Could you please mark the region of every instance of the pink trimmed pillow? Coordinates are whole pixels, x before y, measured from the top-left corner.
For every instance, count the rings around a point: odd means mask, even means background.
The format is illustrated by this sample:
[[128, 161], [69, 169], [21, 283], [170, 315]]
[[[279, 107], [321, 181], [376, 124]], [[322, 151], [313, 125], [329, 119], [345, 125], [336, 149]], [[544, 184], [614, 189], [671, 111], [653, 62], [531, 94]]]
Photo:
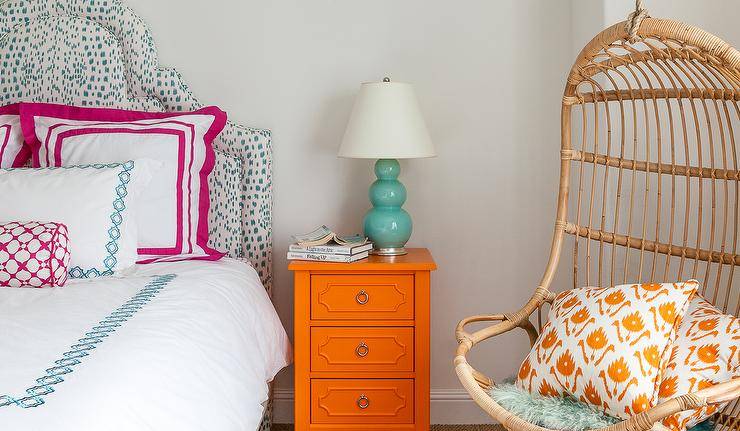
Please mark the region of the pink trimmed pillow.
[[67, 279], [70, 256], [67, 227], [63, 224], [52, 222], [43, 223], [34, 221], [26, 222], [15, 222], [0, 223], [0, 287], [50, 287], [63, 286]]
[[139, 229], [138, 252], [142, 263], [164, 260], [199, 259], [219, 259], [223, 254], [208, 247], [209, 176], [216, 162], [212, 142], [225, 126], [227, 114], [216, 107], [206, 107], [193, 112], [175, 113], [158, 113], [99, 108], [84, 108], [52, 104], [22, 103], [20, 109], [23, 132], [32, 154], [34, 167], [63, 166], [91, 163], [103, 163], [147, 158], [161, 162], [162, 167], [152, 173], [152, 181], [137, 203], [137, 222]]
[[30, 155], [28, 149], [24, 146], [24, 142], [19, 113], [19, 103], [0, 107], [0, 168], [22, 167], [28, 160]]

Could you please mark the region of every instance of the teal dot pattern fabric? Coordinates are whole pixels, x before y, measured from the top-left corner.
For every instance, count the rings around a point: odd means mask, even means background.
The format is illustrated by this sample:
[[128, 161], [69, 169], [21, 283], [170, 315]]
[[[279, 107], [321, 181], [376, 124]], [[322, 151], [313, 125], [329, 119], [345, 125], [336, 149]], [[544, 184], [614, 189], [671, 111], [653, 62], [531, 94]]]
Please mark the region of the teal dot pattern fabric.
[[[86, 106], [174, 112], [191, 111], [204, 106], [195, 97], [176, 70], [159, 65], [152, 36], [144, 22], [119, 0], [7, 0], [0, 3], [0, 105], [24, 101], [34, 101]], [[211, 182], [218, 185], [211, 194], [211, 208], [209, 220], [212, 247], [225, 252], [232, 257], [248, 259], [259, 273], [264, 284], [269, 288], [271, 281], [272, 142], [270, 130], [246, 127], [230, 122], [213, 144], [219, 153]]]
[[[5, 0], [0, 3], [0, 106], [23, 101], [33, 101], [84, 106], [175, 112], [191, 111], [204, 106], [194, 95], [176, 70], [159, 64], [152, 35], [145, 23], [120, 0]], [[209, 226], [211, 247], [226, 252], [229, 256], [248, 260], [258, 272], [267, 290], [271, 292], [272, 274], [272, 139], [270, 130], [242, 126], [230, 121], [214, 143], [218, 159], [211, 179]], [[258, 431], [269, 431], [271, 423], [271, 408], [269, 403]]]

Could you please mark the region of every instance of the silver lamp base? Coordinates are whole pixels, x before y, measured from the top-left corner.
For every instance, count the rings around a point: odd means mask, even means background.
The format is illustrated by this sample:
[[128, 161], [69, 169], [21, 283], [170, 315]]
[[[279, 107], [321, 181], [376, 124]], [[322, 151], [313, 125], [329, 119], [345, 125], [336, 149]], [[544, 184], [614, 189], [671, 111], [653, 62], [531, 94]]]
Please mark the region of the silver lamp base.
[[396, 256], [405, 255], [408, 253], [404, 247], [395, 247], [393, 248], [384, 248], [372, 249], [370, 252], [371, 255], [384, 256]]

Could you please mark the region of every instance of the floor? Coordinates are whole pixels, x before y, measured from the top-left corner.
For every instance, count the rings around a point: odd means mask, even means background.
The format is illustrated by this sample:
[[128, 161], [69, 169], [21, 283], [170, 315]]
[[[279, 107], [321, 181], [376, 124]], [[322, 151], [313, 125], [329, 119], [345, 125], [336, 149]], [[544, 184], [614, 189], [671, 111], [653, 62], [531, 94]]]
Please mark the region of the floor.
[[[504, 428], [499, 425], [431, 425], [431, 431], [505, 431]], [[271, 431], [293, 431], [293, 426], [284, 424], [274, 424]]]

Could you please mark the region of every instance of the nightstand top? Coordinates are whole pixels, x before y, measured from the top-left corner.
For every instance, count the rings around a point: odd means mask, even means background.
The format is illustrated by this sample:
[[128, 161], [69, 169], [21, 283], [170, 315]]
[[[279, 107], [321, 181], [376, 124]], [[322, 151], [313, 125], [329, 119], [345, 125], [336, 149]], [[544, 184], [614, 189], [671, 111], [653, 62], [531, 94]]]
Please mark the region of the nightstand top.
[[345, 271], [373, 271], [404, 270], [436, 270], [436, 265], [428, 249], [424, 248], [407, 248], [408, 254], [401, 256], [378, 256], [372, 255], [366, 259], [351, 263], [337, 263], [327, 262], [305, 261], [296, 260], [289, 263], [288, 269], [292, 271], [328, 271], [332, 270]]

